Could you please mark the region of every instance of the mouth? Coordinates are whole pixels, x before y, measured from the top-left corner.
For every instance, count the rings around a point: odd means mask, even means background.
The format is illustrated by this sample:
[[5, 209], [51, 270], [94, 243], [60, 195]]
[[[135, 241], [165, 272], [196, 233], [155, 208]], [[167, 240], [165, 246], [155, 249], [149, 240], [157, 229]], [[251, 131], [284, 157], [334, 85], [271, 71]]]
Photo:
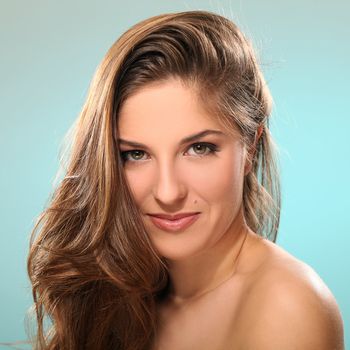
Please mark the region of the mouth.
[[159, 228], [165, 231], [172, 232], [176, 232], [184, 230], [194, 223], [199, 217], [200, 213], [196, 213], [194, 214], [185, 216], [175, 219], [168, 219], [150, 215], [149, 216], [154, 225]]

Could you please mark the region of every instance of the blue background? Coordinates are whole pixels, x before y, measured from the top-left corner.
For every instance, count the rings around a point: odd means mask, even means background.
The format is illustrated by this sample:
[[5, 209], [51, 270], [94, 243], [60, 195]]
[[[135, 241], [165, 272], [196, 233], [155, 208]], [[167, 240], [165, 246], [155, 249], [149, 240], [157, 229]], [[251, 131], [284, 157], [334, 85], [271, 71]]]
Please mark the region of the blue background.
[[350, 27], [349, 22], [350, 2], [343, 0], [244, 1], [91, 1], [86, 0], [36, 1], [2, 0], [0, 14], [0, 165], [0, 224], [0, 343], [25, 339], [24, 315], [32, 300], [26, 269], [29, 235], [36, 218], [47, 203], [59, 162], [59, 151], [64, 135], [78, 115], [86, 96], [89, 83], [97, 66], [108, 49], [117, 38], [132, 25], [143, 19], [160, 13], [199, 9], [213, 11], [233, 19], [253, 42], [261, 59], [262, 67], [274, 98], [274, 109], [272, 119], [272, 133], [280, 150], [282, 185], [282, 203], [281, 224], [277, 243], [290, 253], [312, 266], [329, 287], [337, 299], [344, 321], [346, 344], [350, 345], [349, 255], [350, 233], [348, 217], [350, 192], [349, 188], [350, 156], [349, 135]]

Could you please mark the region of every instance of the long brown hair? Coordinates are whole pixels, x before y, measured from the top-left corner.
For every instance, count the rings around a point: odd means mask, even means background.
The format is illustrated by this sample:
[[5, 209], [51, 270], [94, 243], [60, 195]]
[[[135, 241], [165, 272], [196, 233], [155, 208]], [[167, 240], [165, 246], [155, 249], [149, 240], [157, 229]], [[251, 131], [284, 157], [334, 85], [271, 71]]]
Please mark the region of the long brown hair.
[[[71, 148], [63, 177], [52, 194], [49, 204], [38, 219], [31, 236], [28, 271], [32, 286], [37, 325], [34, 349], [131, 349], [148, 349], [155, 336], [157, 301], [166, 294], [169, 283], [167, 265], [153, 248], [123, 172], [123, 165], [117, 141], [118, 135], [117, 124], [119, 107], [132, 94], [147, 84], [166, 80], [171, 77], [177, 77], [194, 89], [207, 111], [229, 131], [239, 130], [243, 142], [250, 150], [253, 146], [255, 150], [249, 159], [252, 166], [244, 181], [243, 200], [245, 219], [252, 231], [276, 241], [280, 211], [280, 188], [273, 143], [268, 125], [271, 108], [271, 97], [257, 62], [252, 46], [233, 22], [217, 14], [205, 11], [187, 11], [159, 15], [139, 22], [123, 34], [108, 51], [98, 68], [92, 81], [85, 104], [75, 125]], [[256, 139], [258, 127], [263, 129], [261, 137]]]

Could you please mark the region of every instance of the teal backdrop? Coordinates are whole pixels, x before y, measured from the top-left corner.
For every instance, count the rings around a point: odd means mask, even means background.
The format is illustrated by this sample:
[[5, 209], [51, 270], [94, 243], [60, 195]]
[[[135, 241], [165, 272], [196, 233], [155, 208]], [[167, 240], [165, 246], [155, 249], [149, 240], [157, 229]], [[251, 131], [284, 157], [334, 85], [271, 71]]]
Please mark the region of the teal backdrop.
[[77, 116], [85, 99], [89, 83], [99, 62], [113, 42], [132, 25], [145, 18], [167, 12], [202, 9], [216, 12], [234, 20], [255, 45], [274, 99], [271, 129], [280, 151], [282, 186], [282, 202], [281, 223], [277, 244], [311, 266], [327, 284], [337, 299], [344, 322], [346, 344], [350, 347], [350, 256], [349, 191], [350, 155], [349, 137], [350, 123], [349, 107], [350, 55], [350, 2], [346, 0], [297, 0], [275, 1], [271, 0], [211, 1], [168, 1], [46, 0], [38, 1], [0, 0], [0, 98], [1, 102], [0, 155], [1, 222], [0, 243], [0, 343], [25, 339], [24, 314], [32, 302], [31, 291], [26, 271], [29, 235], [36, 218], [47, 203], [59, 162], [59, 152], [63, 137]]

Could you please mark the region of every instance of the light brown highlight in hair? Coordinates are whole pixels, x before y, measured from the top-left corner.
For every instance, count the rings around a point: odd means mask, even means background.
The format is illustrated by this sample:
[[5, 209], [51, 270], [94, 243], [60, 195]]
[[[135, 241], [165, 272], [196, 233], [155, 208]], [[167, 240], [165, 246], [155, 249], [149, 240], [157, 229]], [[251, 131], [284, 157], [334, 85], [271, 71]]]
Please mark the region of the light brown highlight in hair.
[[[216, 119], [230, 132], [238, 132], [249, 152], [252, 169], [244, 179], [243, 202], [246, 222], [253, 231], [274, 241], [277, 235], [280, 211], [280, 189], [273, 142], [268, 127], [269, 116], [271, 109], [271, 96], [258, 66], [252, 46], [231, 21], [219, 15], [204, 11], [187, 11], [156, 16], [137, 23], [121, 36], [108, 51], [97, 70], [91, 84], [87, 98], [75, 127], [75, 132], [64, 177], [53, 193], [47, 208], [41, 215], [32, 232], [28, 262], [28, 271], [32, 286], [38, 327], [34, 348], [55, 350], [94, 349], [148, 349], [156, 332], [156, 306], [159, 299], [166, 294], [169, 280], [166, 263], [155, 253], [124, 175], [117, 141], [118, 137], [117, 123], [120, 106], [130, 96], [146, 85], [159, 83], [173, 77], [178, 78], [196, 92], [199, 100], [211, 116]], [[52, 327], [48, 333], [44, 328], [45, 314], [52, 320]], [[264, 126], [260, 139], [256, 138], [257, 129]]]

